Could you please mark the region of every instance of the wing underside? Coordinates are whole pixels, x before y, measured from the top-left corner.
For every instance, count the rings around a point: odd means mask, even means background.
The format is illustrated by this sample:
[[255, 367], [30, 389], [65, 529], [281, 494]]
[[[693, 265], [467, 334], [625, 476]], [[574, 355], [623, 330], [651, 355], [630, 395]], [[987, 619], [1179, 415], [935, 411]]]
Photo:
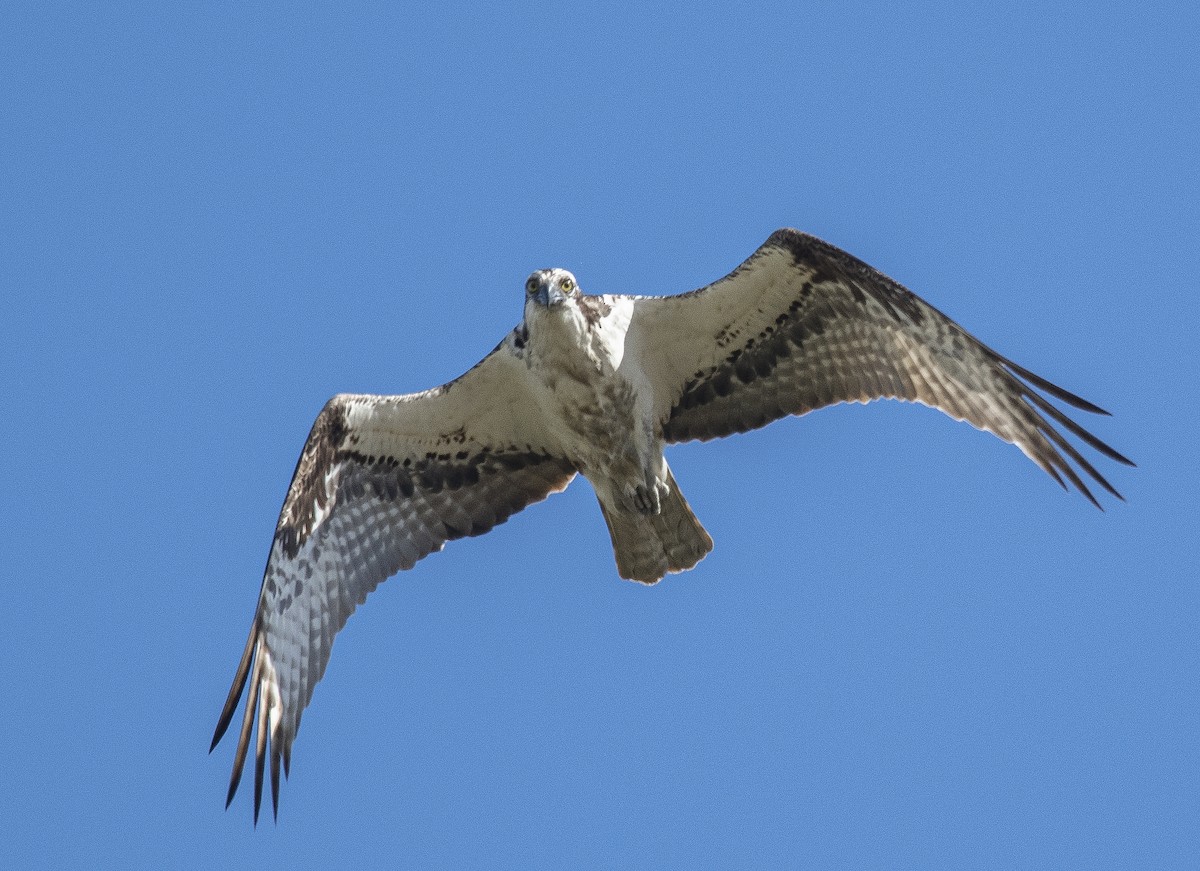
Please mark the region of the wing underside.
[[1116, 490], [1064, 435], [1070, 434], [1114, 461], [1132, 463], [1066, 415], [1041, 393], [1090, 413], [1107, 414], [1103, 410], [994, 352], [928, 303], [862, 261], [819, 240], [791, 230], [781, 230], [728, 277], [698, 291], [674, 297], [639, 299], [633, 332], [653, 381], [664, 386], [660, 411], [663, 438], [668, 441], [705, 440], [754, 429], [784, 416], [801, 414], [833, 404], [891, 398], [925, 404], [1014, 444], [1063, 486], [1072, 485], [1098, 506], [1084, 475], [1118, 498]]
[[530, 504], [565, 488], [576, 473], [572, 463], [554, 453], [520, 389], [522, 366], [513, 366], [504, 345], [462, 379], [435, 390], [403, 397], [339, 396], [329, 402], [318, 418], [303, 451], [277, 526], [251, 632], [213, 738], [214, 748], [230, 726], [248, 685], [249, 691], [239, 733], [227, 802], [233, 801], [252, 742], [255, 756], [255, 820], [260, 810], [266, 759], [270, 756], [272, 804], [277, 810], [280, 775], [288, 772], [291, 748], [304, 710], [327, 665], [335, 636], [354, 610], [379, 583], [455, 539], [483, 534]]

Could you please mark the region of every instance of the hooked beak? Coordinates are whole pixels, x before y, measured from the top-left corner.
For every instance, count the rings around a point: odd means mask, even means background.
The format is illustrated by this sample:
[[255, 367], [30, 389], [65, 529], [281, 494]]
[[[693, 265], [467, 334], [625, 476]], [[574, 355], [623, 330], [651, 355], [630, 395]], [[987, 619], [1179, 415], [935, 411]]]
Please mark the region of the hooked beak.
[[566, 296], [555, 286], [551, 287], [544, 284], [539, 288], [537, 293], [534, 298], [537, 303], [542, 306], [547, 308], [561, 304], [566, 300]]

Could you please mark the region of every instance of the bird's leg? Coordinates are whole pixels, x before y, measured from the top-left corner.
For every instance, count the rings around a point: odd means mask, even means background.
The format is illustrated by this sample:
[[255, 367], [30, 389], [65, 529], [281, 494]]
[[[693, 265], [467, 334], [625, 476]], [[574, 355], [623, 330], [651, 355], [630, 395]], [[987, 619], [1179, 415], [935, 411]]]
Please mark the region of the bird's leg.
[[625, 511], [648, 516], [661, 514], [664, 499], [669, 495], [668, 472], [661, 441], [654, 438], [654, 428], [647, 420], [635, 426], [627, 435], [618, 451], [610, 457], [609, 475], [619, 503]]

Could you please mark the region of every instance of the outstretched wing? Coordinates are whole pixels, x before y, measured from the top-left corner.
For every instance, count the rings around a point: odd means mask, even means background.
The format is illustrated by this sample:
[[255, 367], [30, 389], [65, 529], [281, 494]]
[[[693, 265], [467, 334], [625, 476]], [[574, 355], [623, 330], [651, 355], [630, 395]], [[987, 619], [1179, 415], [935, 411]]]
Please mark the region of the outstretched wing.
[[842, 250], [793, 229], [778, 230], [732, 274], [700, 290], [672, 297], [637, 298], [626, 341], [656, 392], [656, 409], [666, 441], [706, 440], [752, 429], [784, 416], [802, 414], [831, 404], [892, 398], [923, 403], [1014, 444], [1065, 488], [1064, 478], [1100, 506], [1069, 460], [1118, 499], [1120, 495], [1058, 430], [1056, 424], [1113, 460], [1133, 464], [1073, 421], [1032, 388], [1090, 413], [1108, 413], [1002, 357], [901, 285]]
[[250, 688], [237, 746], [226, 806], [237, 790], [254, 728], [257, 723], [254, 814], [257, 821], [269, 743], [273, 806], [277, 811], [280, 765], [287, 774], [291, 748], [304, 710], [328, 662], [334, 638], [352, 612], [380, 582], [456, 538], [483, 534], [526, 506], [566, 487], [576, 472], [542, 429], [532, 399], [523, 387], [527, 370], [521, 355], [521, 337], [515, 332], [470, 372], [440, 388], [404, 396], [340, 395], [331, 399], [317, 418], [300, 458], [278, 522], [250, 635], [213, 739], [214, 748], [230, 724], [248, 680]]

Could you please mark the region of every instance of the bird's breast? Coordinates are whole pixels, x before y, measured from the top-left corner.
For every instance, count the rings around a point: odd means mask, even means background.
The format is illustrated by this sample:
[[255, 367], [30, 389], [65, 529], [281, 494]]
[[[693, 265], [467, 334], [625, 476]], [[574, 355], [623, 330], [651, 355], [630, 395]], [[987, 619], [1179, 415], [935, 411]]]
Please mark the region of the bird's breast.
[[621, 370], [627, 315], [590, 322], [574, 310], [566, 310], [558, 317], [545, 317], [530, 326], [529, 359], [531, 373], [540, 386], [541, 404], [548, 423], [571, 459], [586, 470], [611, 466], [614, 457], [628, 454], [643, 428], [639, 419], [637, 389]]
[[603, 468], [611, 465], [614, 457], [627, 453], [640, 428], [637, 416], [637, 396], [633, 385], [615, 371], [603, 373], [594, 368], [578, 367], [559, 367], [544, 378], [542, 404], [548, 426], [553, 431], [566, 454], [583, 470]]

